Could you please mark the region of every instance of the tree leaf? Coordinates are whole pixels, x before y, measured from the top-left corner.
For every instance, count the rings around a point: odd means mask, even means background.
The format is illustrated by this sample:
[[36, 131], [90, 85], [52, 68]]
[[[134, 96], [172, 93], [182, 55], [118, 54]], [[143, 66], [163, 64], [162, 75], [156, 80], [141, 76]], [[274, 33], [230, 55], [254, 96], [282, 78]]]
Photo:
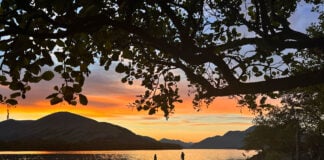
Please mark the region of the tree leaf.
[[120, 63], [116, 66], [115, 70], [117, 73], [121, 73], [125, 72], [126, 68], [125, 70], [126, 67], [121, 63]]
[[0, 81], [6, 81], [8, 79], [4, 76], [0, 75]]
[[29, 71], [32, 73], [37, 75], [38, 74], [42, 71], [41, 70], [40, 66], [36, 65], [33, 65], [33, 66], [29, 68]]
[[245, 82], [248, 78], [246, 75], [243, 75], [241, 78], [241, 80]]
[[75, 106], [77, 103], [75, 100], [73, 100], [68, 104]]
[[51, 80], [52, 78], [53, 80], [54, 74], [52, 71], [47, 71], [43, 73], [41, 77], [43, 77], [41, 78], [47, 81]]
[[33, 83], [37, 83], [43, 78], [39, 77], [32, 77], [28, 80]]
[[112, 58], [111, 56], [112, 61], [118, 61], [119, 57], [119, 53], [115, 52], [117, 53], [113, 53]]
[[259, 71], [258, 67], [254, 66], [252, 69], [253, 72], [258, 72]]
[[58, 86], [54, 86], [54, 90], [59, 91], [59, 90]]
[[61, 73], [62, 69], [63, 71], [63, 66], [61, 65], [59, 65], [55, 67], [54, 70], [59, 73]]
[[180, 81], [180, 76], [175, 76], [174, 79], [174, 81], [178, 81], [176, 82]]
[[57, 104], [63, 101], [63, 99], [58, 97], [55, 97], [50, 100], [50, 104], [53, 105]]
[[151, 108], [149, 111], [149, 115], [152, 115], [156, 113], [156, 109], [155, 108]]
[[82, 87], [78, 84], [73, 84], [73, 88], [76, 93], [80, 93], [82, 91]]
[[289, 74], [289, 70], [287, 69], [286, 69], [280, 74], [283, 76], [288, 75]]
[[8, 104], [13, 105], [13, 106], [18, 104], [17, 100], [13, 99], [7, 99], [5, 102]]
[[56, 43], [57, 45], [61, 47], [64, 47], [65, 45], [65, 44], [62, 40], [58, 39], [57, 38]]
[[12, 82], [11, 84], [10, 82], [9, 88], [12, 90], [19, 90], [23, 88], [20, 88], [24, 85], [19, 82]]
[[12, 93], [10, 96], [10, 98], [15, 98], [21, 96], [21, 93], [19, 92], [14, 92], [16, 93]]
[[88, 103], [87, 97], [82, 94], [79, 94], [79, 100], [82, 105], [87, 105]]
[[58, 93], [54, 93], [46, 97], [46, 99], [51, 99], [55, 97], [57, 97]]

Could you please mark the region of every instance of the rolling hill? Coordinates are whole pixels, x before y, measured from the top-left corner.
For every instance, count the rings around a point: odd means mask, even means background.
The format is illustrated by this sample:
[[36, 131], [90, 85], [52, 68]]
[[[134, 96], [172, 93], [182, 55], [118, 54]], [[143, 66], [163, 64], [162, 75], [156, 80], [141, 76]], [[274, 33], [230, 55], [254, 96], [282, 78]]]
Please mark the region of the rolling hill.
[[207, 138], [199, 142], [192, 145], [191, 148], [210, 149], [239, 149], [243, 147], [244, 143], [244, 141], [243, 141], [246, 135], [254, 129], [254, 127], [251, 127], [244, 131], [230, 131], [226, 133], [222, 136], [216, 136]]
[[253, 126], [243, 131], [230, 131], [226, 133], [222, 136], [216, 136], [207, 138], [202, 140], [202, 141], [195, 143], [189, 143], [183, 142], [179, 140], [172, 140], [164, 138], [160, 140], [160, 142], [176, 144], [182, 146], [183, 148], [198, 149], [240, 149], [243, 147], [244, 143], [244, 139], [246, 135], [250, 132], [254, 130], [255, 126]]
[[160, 142], [165, 143], [175, 144], [179, 145], [184, 148], [189, 148], [195, 143], [189, 142], [184, 142], [180, 140], [175, 140], [164, 138], [163, 137], [160, 141]]
[[162, 143], [148, 137], [138, 135], [125, 128], [112, 124], [104, 122], [100, 122], [78, 115], [67, 112], [58, 112], [33, 121], [25, 121], [7, 120], [0, 123], [0, 150], [100, 150], [123, 149], [180, 149], [180, 145]]

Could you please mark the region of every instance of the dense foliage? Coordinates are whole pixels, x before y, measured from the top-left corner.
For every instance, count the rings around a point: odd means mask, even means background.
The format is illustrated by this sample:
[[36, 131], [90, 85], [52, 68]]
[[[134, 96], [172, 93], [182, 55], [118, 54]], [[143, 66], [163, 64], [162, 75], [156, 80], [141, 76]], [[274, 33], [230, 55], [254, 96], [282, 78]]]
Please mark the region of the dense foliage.
[[301, 159], [305, 160], [320, 159], [324, 158], [323, 149], [324, 151], [324, 86], [320, 85], [301, 90], [302, 89], [295, 90], [289, 93], [282, 94], [282, 102], [283, 106], [272, 107], [266, 114], [260, 115], [255, 118], [256, 128], [246, 139], [246, 149], [261, 149], [261, 155], [263, 155], [265, 159], [284, 159], [284, 157], [297, 160]]
[[[241, 104], [249, 104], [252, 108], [256, 99], [254, 94], [268, 94], [273, 97], [272, 92], [319, 84], [324, 82], [323, 55], [324, 42], [323, 23], [313, 23], [307, 34], [292, 29], [293, 24], [288, 20], [293, 14], [301, 3], [311, 5], [321, 20], [324, 16], [321, 10], [324, 2], [319, 0], [293, 1], [267, 0], [223, 0], [143, 0], [137, 1], [128, 0], [2, 0], [0, 10], [0, 82], [2, 86], [7, 86], [15, 92], [10, 97], [0, 96], [0, 102], [13, 105], [17, 104], [16, 97], [26, 98], [26, 92], [30, 90], [30, 83], [38, 83], [42, 80], [50, 80], [56, 75], [60, 75], [64, 82], [54, 87], [54, 93], [47, 97], [53, 105], [64, 101], [76, 106], [78, 98], [80, 103], [85, 105], [89, 102], [82, 92], [82, 88], [86, 76], [90, 75], [89, 65], [96, 63], [108, 70], [112, 64], [116, 64], [115, 72], [125, 74], [121, 81], [132, 85], [134, 80], [140, 80], [142, 86], [146, 88], [146, 92], [134, 103], [138, 110], [148, 110], [150, 114], [154, 114], [159, 108], [164, 111], [166, 118], [174, 109], [174, 103], [181, 101], [177, 84], [181, 79], [186, 78], [190, 83], [190, 87], [195, 96], [193, 103], [196, 107], [203, 101], [208, 103], [218, 96], [225, 96], [251, 94], [246, 96], [242, 96]], [[292, 67], [304, 66], [304, 71], [292, 73]], [[318, 67], [305, 68], [305, 61], [311, 61]], [[179, 70], [186, 76], [180, 77]]]

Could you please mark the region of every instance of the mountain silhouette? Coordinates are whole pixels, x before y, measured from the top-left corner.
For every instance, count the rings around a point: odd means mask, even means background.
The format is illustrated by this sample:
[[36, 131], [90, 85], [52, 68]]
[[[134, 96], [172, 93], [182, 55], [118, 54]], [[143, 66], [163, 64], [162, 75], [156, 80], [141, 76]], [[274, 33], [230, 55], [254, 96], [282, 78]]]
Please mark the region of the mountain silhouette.
[[251, 126], [253, 127], [250, 127], [244, 131], [230, 131], [226, 132], [223, 136], [216, 136], [207, 138], [202, 140], [202, 141], [195, 143], [189, 143], [178, 140], [173, 140], [164, 138], [160, 140], [160, 142], [167, 143], [175, 144], [179, 145], [184, 148], [195, 149], [240, 149], [243, 147], [244, 143], [244, 139], [248, 133], [252, 132], [255, 128], [255, 126]]
[[254, 130], [255, 126], [251, 126], [253, 127], [250, 127], [244, 131], [230, 131], [226, 132], [223, 136], [216, 136], [207, 138], [197, 143], [195, 143], [189, 148], [202, 149], [240, 149], [243, 147], [244, 143], [244, 139], [248, 133], [249, 133]]
[[179, 145], [184, 148], [189, 148], [195, 143], [189, 142], [184, 142], [180, 140], [176, 140], [164, 138], [163, 138], [159, 141], [163, 143], [168, 143], [175, 144]]
[[122, 149], [179, 149], [180, 145], [162, 143], [148, 137], [138, 135], [125, 128], [112, 124], [104, 122], [99, 122], [79, 115], [66, 112], [58, 112], [33, 121], [25, 121], [7, 120], [0, 123], [0, 150], [99, 150]]

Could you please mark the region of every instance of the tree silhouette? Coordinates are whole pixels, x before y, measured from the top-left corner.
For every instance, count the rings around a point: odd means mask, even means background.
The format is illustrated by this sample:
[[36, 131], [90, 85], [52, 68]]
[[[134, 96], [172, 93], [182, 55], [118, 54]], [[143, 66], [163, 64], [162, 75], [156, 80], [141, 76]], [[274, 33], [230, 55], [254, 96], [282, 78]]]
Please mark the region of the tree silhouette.
[[[193, 102], [196, 107], [203, 101], [209, 104], [215, 97], [248, 94], [268, 94], [275, 91], [288, 90], [298, 87], [304, 87], [324, 82], [323, 57], [324, 43], [322, 1], [317, 0], [297, 1], [283, 1], [275, 0], [271, 1], [259, 0], [244, 1], [232, 0], [223, 1], [199, 0], [162, 0], [144, 0], [140, 1], [126, 0], [96, 0], [92, 1], [78, 0], [2, 0], [0, 11], [0, 54], [1, 85], [7, 86], [15, 92], [7, 99], [1, 97], [1, 103], [16, 104], [15, 98], [20, 96], [25, 99], [25, 93], [30, 90], [29, 83], [37, 83], [42, 80], [50, 80], [55, 76], [54, 72], [61, 75], [64, 80], [63, 84], [54, 87], [54, 93], [47, 97], [53, 105], [65, 101], [73, 105], [77, 104], [77, 98], [84, 106], [88, 102], [86, 97], [81, 93], [85, 77], [90, 75], [89, 65], [97, 62], [107, 70], [112, 64], [116, 65], [116, 72], [125, 74], [121, 81], [132, 85], [134, 80], [139, 79], [147, 90], [134, 104], [139, 110], [149, 110], [149, 114], [153, 114], [159, 109], [163, 110], [166, 117], [173, 111], [175, 102], [181, 102], [177, 85], [181, 78], [177, 71], [182, 71], [189, 82], [195, 97]], [[310, 25], [307, 34], [292, 29], [289, 19], [300, 3], [307, 3], [313, 6], [313, 12], [317, 12], [319, 16], [319, 23]], [[291, 68], [299, 66], [307, 68], [303, 72], [294, 72]], [[308, 69], [304, 64], [311, 65], [313, 69]]]
[[[255, 117], [254, 121], [257, 127], [245, 138], [245, 149], [261, 149], [262, 151], [261, 155], [265, 156], [271, 159], [276, 159], [284, 157], [291, 157], [288, 159], [320, 159], [324, 156], [322, 152], [324, 146], [322, 142], [324, 138], [324, 121], [323, 117], [324, 113], [324, 104], [323, 106], [324, 98], [324, 85], [318, 85], [300, 89], [296, 89], [282, 95], [282, 106], [274, 106], [267, 109], [267, 114], [261, 114]], [[277, 158], [274, 157], [270, 158], [272, 156], [277, 156]]]

